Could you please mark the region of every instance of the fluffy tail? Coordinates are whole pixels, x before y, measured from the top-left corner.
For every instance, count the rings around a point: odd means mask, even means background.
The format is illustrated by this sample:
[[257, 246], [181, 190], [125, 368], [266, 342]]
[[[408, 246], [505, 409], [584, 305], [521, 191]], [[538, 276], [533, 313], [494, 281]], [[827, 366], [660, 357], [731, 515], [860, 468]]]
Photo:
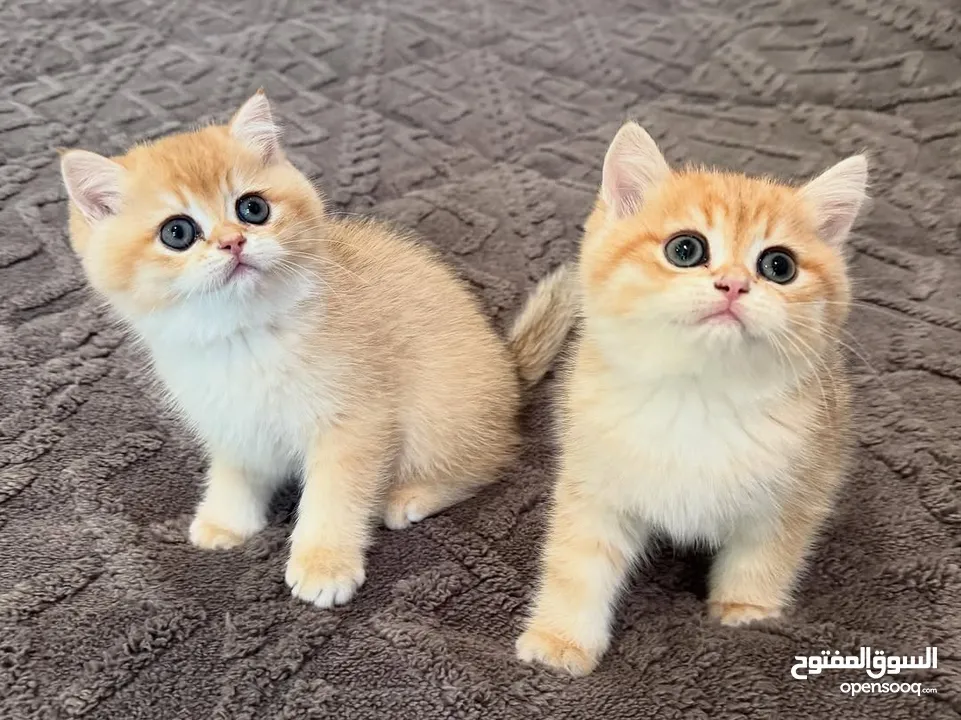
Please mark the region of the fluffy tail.
[[526, 385], [534, 385], [546, 374], [551, 364], [560, 351], [567, 335], [578, 317], [580, 303], [575, 271], [568, 265], [563, 265], [541, 281], [528, 297], [523, 309], [515, 321], [508, 337], [508, 346], [515, 358], [520, 378]]

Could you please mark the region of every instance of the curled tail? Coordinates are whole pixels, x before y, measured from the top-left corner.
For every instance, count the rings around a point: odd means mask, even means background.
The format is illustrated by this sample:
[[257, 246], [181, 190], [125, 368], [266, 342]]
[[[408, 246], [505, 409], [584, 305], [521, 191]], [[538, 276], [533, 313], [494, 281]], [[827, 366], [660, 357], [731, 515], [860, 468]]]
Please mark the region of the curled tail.
[[546, 374], [551, 364], [562, 348], [565, 339], [578, 317], [580, 303], [575, 272], [570, 266], [565, 264], [540, 281], [527, 299], [508, 336], [508, 347], [516, 360], [519, 376], [526, 385], [534, 385]]

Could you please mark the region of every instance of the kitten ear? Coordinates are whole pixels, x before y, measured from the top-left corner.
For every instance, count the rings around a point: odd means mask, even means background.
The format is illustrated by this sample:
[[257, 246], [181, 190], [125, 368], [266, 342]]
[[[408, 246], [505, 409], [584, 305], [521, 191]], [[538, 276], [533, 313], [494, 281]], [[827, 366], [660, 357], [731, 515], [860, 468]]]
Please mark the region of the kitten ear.
[[635, 213], [640, 209], [646, 196], [655, 185], [670, 173], [670, 168], [652, 138], [641, 126], [634, 122], [628, 122], [621, 127], [612, 142], [606, 154], [603, 167], [601, 195], [610, 212], [619, 219]]
[[232, 118], [229, 125], [230, 132], [237, 139], [257, 152], [265, 164], [270, 164], [282, 158], [282, 153], [280, 141], [281, 132], [273, 117], [269, 102], [262, 88], [245, 102]]
[[119, 211], [122, 198], [122, 182], [126, 170], [116, 162], [95, 153], [83, 150], [68, 150], [61, 155], [61, 172], [69, 197], [89, 222], [93, 223], [115, 214]]
[[805, 185], [800, 190], [800, 194], [814, 209], [818, 233], [824, 241], [834, 246], [840, 246], [846, 238], [866, 197], [866, 190], [868, 167], [867, 158], [863, 155], [856, 155], [841, 161]]

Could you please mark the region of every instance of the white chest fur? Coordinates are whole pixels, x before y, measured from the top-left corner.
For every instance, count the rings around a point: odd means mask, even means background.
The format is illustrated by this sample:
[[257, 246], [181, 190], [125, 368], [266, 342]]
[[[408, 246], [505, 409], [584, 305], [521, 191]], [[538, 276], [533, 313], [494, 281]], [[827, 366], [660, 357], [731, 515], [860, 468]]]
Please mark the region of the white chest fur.
[[601, 436], [607, 464], [605, 475], [613, 480], [611, 488], [646, 522], [682, 542], [720, 542], [738, 520], [767, 514], [775, 506], [779, 491], [790, 481], [803, 447], [806, 417], [784, 418], [775, 397], [759, 397], [748, 388], [714, 390], [693, 384], [666, 382], [628, 393], [604, 393], [598, 397], [593, 424], [619, 419], [615, 426]]
[[303, 359], [271, 329], [258, 329], [241, 332], [204, 344], [164, 342], [152, 343], [155, 367], [173, 399], [211, 450], [222, 452], [249, 469], [268, 474], [287, 474], [300, 467], [311, 436], [333, 412], [334, 399], [323, 379], [322, 369], [306, 367]]

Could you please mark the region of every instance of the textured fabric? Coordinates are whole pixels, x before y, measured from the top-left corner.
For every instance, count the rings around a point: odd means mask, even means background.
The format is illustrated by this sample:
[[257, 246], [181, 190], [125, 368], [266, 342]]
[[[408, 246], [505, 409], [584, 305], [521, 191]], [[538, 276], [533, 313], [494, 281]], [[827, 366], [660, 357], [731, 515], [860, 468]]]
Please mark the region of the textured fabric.
[[[961, 12], [956, 0], [519, 0], [292, 1], [10, 0], [0, 3], [0, 613], [0, 718], [562, 718], [951, 718], [959, 716], [961, 463], [961, 152]], [[789, 618], [763, 627], [727, 630], [704, 618], [704, 558], [666, 549], [640, 570], [617, 614], [615, 642], [594, 676], [576, 681], [515, 663], [512, 646], [534, 581], [553, 466], [548, 408], [553, 380], [536, 389], [522, 418], [528, 447], [516, 467], [482, 495], [408, 531], [379, 531], [369, 559], [368, 581], [351, 606], [328, 613], [292, 600], [282, 579], [293, 494], [279, 499], [269, 529], [237, 551], [205, 554], [184, 541], [205, 465], [197, 446], [159, 403], [140, 354], [87, 289], [65, 237], [65, 200], [52, 147], [74, 145], [116, 154], [131, 143], [226, 115], [262, 84], [284, 120], [290, 157], [324, 187], [337, 211], [377, 213], [415, 228], [469, 278], [501, 329], [535, 280], [573, 253], [599, 177], [604, 149], [622, 119], [635, 115], [658, 138], [671, 162], [693, 160], [779, 176], [806, 176], [857, 150], [871, 153], [874, 204], [850, 241], [859, 304], [847, 335], [856, 392], [857, 449], [850, 480]], [[861, 671], [827, 671], [804, 682], [790, 678], [794, 655], [837, 649], [849, 654], [864, 645], [904, 655], [939, 646], [939, 670], [902, 676], [938, 688], [938, 694], [843, 697], [839, 684], [868, 680]]]

